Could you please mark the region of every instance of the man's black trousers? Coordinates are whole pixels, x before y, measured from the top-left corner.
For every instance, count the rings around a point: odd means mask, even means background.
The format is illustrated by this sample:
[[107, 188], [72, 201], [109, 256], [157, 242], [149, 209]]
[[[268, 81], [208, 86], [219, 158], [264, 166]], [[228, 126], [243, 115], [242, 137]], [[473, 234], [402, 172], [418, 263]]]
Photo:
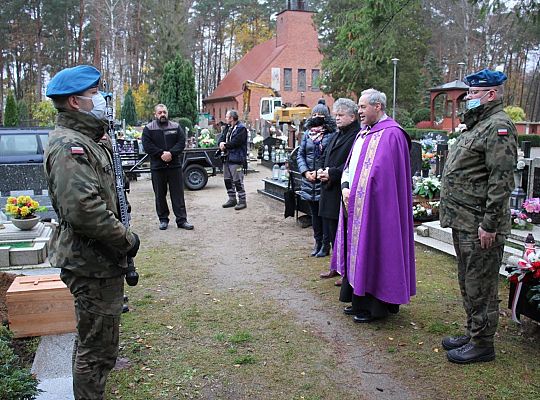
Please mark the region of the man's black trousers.
[[187, 220], [186, 206], [185, 205], [184, 194], [183, 175], [181, 167], [177, 168], [167, 168], [156, 170], [152, 170], [152, 183], [155, 196], [156, 211], [160, 221], [169, 221], [169, 210], [166, 198], [168, 189], [170, 190], [170, 194], [173, 211], [176, 217], [176, 223], [179, 224]]

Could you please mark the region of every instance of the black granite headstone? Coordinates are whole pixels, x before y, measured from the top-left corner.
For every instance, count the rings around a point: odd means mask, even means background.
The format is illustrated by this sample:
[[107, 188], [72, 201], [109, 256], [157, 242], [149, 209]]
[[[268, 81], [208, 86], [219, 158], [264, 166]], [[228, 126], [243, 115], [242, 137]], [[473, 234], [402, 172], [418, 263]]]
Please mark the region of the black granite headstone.
[[533, 177], [533, 181], [532, 196], [530, 197], [540, 197], [540, 168], [534, 168]]
[[41, 195], [43, 190], [47, 190], [47, 184], [43, 164], [39, 163], [40, 164], [0, 164], [0, 193], [4, 196], [8, 195], [13, 191], [32, 191], [37, 195]]
[[421, 171], [422, 167], [422, 147], [420, 143], [416, 141], [412, 141], [412, 143], [410, 153], [411, 174], [414, 176], [415, 173]]

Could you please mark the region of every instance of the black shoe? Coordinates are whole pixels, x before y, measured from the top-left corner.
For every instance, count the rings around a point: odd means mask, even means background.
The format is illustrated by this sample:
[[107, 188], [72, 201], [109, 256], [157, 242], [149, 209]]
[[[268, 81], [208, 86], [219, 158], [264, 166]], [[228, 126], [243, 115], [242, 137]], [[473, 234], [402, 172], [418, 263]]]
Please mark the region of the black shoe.
[[343, 313], [346, 315], [350, 315], [352, 316], [364, 313], [363, 311], [359, 310], [353, 310], [353, 308], [352, 306], [348, 306], [343, 309]]
[[326, 244], [323, 244], [321, 247], [321, 248], [317, 254], [314, 256], [319, 257], [325, 257], [329, 255], [330, 249], [330, 245]]
[[448, 350], [447, 357], [450, 362], [461, 364], [467, 364], [477, 362], [487, 362], [491, 361], [495, 359], [495, 351], [493, 346], [485, 347], [480, 347], [476, 346], [472, 343], [468, 343], [463, 346], [449, 351]]
[[161, 230], [166, 230], [168, 226], [168, 221], [160, 221], [159, 228]]
[[451, 336], [445, 337], [442, 341], [442, 347], [446, 350], [450, 350], [459, 348], [470, 342], [471, 337], [464, 335], [461, 336]]
[[244, 202], [242, 202], [238, 203], [235, 207], [234, 206], [235, 210], [241, 210], [246, 208], [247, 206], [248, 205]]
[[179, 223], [177, 225], [178, 228], [188, 230], [193, 230], [194, 228], [194, 226], [186, 221]]
[[322, 242], [316, 242], [312, 252], [311, 255], [312, 256], [316, 256], [317, 254], [320, 250], [322, 246]]
[[229, 208], [233, 207], [237, 205], [237, 203], [236, 199], [229, 199], [229, 200], [221, 206], [224, 208]]
[[365, 312], [360, 312], [360, 313], [353, 316], [353, 321], [356, 323], [369, 323], [377, 319], [370, 314], [372, 313], [367, 312], [363, 311]]
[[129, 306], [127, 304], [123, 304], [122, 311], [122, 313], [126, 313], [130, 311]]

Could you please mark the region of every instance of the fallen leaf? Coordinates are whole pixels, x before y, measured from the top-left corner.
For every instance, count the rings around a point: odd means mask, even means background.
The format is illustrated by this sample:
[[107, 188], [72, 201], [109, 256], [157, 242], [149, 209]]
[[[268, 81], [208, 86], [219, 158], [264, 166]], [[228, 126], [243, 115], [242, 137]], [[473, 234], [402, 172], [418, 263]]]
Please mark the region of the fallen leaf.
[[422, 345], [425, 343], [423, 342], [418, 342], [418, 345]]
[[173, 326], [171, 326], [169, 325], [165, 327], [168, 329], [171, 330], [175, 327]]

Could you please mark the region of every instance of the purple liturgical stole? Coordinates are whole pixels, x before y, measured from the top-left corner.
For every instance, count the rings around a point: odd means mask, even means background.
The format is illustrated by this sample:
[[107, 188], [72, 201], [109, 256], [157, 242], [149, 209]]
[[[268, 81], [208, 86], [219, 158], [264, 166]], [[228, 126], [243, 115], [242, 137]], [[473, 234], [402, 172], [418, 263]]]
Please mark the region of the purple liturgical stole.
[[[394, 120], [388, 118], [374, 125], [365, 138], [354, 176], [351, 181], [346, 224], [342, 215], [346, 210], [341, 206], [338, 229], [330, 268], [336, 270], [342, 275], [346, 274], [356, 296], [364, 296], [367, 292], [382, 301], [394, 304], [406, 304], [416, 292], [411, 182], [408, 136]], [[346, 236], [344, 230], [345, 224], [347, 228]], [[346, 250], [344, 241], [347, 237]]]

